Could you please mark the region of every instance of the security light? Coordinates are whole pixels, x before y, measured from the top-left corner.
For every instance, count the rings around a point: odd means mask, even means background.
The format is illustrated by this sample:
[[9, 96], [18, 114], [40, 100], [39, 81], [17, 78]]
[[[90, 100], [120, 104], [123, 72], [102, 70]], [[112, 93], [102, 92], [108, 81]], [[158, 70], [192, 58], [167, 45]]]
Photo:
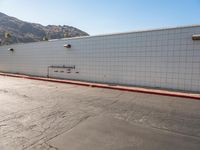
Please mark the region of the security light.
[[13, 48], [9, 48], [8, 51], [14, 52], [14, 49]]
[[197, 35], [193, 35], [192, 38], [194, 40], [200, 40], [200, 34], [195, 34]]
[[69, 44], [64, 45], [65, 48], [71, 48], [71, 45]]

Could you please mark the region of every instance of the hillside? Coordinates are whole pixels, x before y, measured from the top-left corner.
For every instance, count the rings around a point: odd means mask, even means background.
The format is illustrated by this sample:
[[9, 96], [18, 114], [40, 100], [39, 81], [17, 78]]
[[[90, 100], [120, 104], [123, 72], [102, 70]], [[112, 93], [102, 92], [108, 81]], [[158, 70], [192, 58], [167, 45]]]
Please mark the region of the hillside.
[[78, 29], [67, 25], [61, 26], [52, 25], [44, 26], [40, 24], [35, 23], [31, 23], [19, 20], [19, 19], [12, 17], [9, 16], [0, 12], [0, 41], [3, 46], [4, 44], [21, 43], [33, 42], [50, 39], [55, 39], [71, 37], [83, 36], [87, 36], [88, 34]]

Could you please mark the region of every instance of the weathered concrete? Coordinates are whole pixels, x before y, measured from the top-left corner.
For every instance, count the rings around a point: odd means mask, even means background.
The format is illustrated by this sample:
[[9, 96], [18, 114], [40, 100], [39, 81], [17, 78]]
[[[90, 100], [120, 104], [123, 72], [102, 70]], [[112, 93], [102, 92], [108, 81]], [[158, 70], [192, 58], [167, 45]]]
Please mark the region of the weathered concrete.
[[[130, 143], [136, 143], [138, 149], [152, 148], [155, 149], [184, 149], [200, 149], [200, 101], [169, 97], [145, 94], [118, 91], [105, 89], [101, 89], [72, 85], [29, 80], [5, 77], [0, 77], [0, 150], [19, 150], [23, 149], [32, 150], [61, 150], [67, 142], [69, 147], [64, 147], [65, 150], [70, 148], [79, 149], [73, 145], [75, 141], [81, 147], [86, 148], [98, 145], [102, 145], [103, 149], [113, 147], [113, 149], [129, 149], [134, 145]], [[87, 130], [92, 133], [84, 138], [86, 142], [82, 141], [80, 137], [87, 133], [82, 129]], [[95, 134], [101, 135], [95, 139]], [[93, 142], [86, 141], [92, 138]], [[103, 120], [98, 116], [103, 116]], [[107, 139], [114, 139], [112, 141]], [[102, 123], [100, 126], [99, 121]], [[62, 140], [58, 140], [62, 137]], [[142, 140], [143, 144], [140, 143]]]
[[183, 150], [194, 149], [199, 150], [199, 144], [200, 140], [196, 138], [185, 136], [180, 134], [157, 130], [158, 129], [149, 128], [128, 123], [119, 119], [112, 118], [105, 116], [90, 118], [82, 123], [78, 126], [71, 130], [49, 141], [50, 144], [62, 150], [68, 149], [73, 150], [115, 150], [131, 150], [135, 149], [146, 150], [156, 150], [160, 149], [165, 150], [169, 150], [178, 149]]

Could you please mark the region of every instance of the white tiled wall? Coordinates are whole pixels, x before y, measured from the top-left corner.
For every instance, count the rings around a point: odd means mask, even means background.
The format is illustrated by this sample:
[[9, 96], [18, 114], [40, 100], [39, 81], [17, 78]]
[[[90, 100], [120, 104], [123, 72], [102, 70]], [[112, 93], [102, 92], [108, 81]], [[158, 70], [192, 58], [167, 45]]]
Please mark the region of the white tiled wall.
[[[187, 27], [140, 32], [101, 36], [97, 36], [54, 41], [50, 42], [43, 42], [5, 46], [0, 47], [0, 71], [33, 75], [42, 76], [47, 76], [48, 72], [48, 66], [54, 65], [55, 66], [71, 66], [75, 65], [75, 69], [70, 71], [66, 69], [49, 69], [49, 73], [50, 77], [79, 80], [127, 85], [154, 87], [165, 88], [180, 90], [196, 91], [200, 92], [200, 41], [192, 41], [192, 34], [200, 34], [200, 26], [190, 26], [192, 27]], [[72, 49], [67, 49], [62, 46], [65, 44], [72, 44]], [[6, 50], [11, 47], [15, 49], [13, 53]]]

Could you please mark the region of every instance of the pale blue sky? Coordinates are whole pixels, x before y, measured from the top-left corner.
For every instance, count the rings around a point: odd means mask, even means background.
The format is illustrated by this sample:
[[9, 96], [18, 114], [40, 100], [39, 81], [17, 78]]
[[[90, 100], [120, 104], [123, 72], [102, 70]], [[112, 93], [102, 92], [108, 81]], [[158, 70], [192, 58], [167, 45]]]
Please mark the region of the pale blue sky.
[[189, 25], [196, 24], [200, 24], [200, 0], [0, 0], [0, 11], [9, 15], [14, 16], [20, 19], [27, 21], [40, 23], [44, 25], [52, 24], [61, 25], [70, 25], [81, 29], [87, 32], [92, 35], [97, 34], [132, 31], [137, 30], [157, 28]]

